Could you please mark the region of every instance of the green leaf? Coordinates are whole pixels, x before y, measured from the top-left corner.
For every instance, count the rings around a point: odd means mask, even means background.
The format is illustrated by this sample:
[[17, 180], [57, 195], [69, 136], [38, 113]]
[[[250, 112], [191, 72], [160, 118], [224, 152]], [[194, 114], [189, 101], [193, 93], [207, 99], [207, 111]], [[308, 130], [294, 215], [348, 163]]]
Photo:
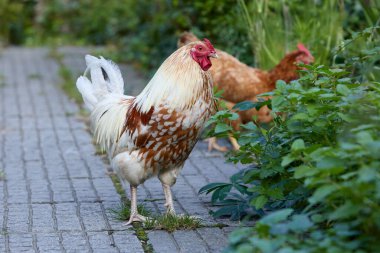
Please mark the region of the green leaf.
[[232, 127], [229, 125], [225, 123], [220, 122], [218, 123], [217, 124], [214, 131], [215, 131], [216, 135], [217, 134], [225, 132], [232, 130]]
[[343, 120], [348, 122], [352, 122], [352, 117], [349, 116], [349, 115], [338, 112], [337, 115]]
[[198, 194], [201, 194], [206, 192], [206, 194], [207, 194], [219, 188], [231, 185], [230, 183], [220, 183], [216, 182], [218, 183], [211, 183], [204, 186], [199, 190]]
[[224, 200], [232, 188], [232, 184], [230, 184], [225, 186], [216, 188], [212, 195], [211, 200], [211, 201], [213, 204], [217, 203], [217, 200]]
[[346, 96], [351, 93], [350, 89], [345, 85], [341, 84], [338, 84], [336, 90], [337, 88], [337, 92], [341, 94]]
[[365, 145], [369, 143], [372, 143], [374, 141], [371, 135], [368, 131], [362, 131], [358, 133], [357, 132], [356, 137], [357, 139], [360, 144]]
[[233, 108], [234, 110], [238, 110], [236, 109], [243, 111], [251, 109], [256, 107], [257, 105], [258, 104], [251, 101], [242, 101], [244, 102], [237, 103]]
[[303, 140], [302, 139], [298, 139], [296, 140], [292, 143], [291, 150], [293, 151], [297, 151], [305, 149], [305, 144]]
[[239, 117], [240, 116], [236, 113], [231, 113], [231, 115], [227, 118], [230, 120], [237, 120]]
[[338, 208], [333, 212], [329, 215], [329, 219], [332, 220], [345, 219], [354, 216], [361, 215], [358, 213], [360, 209], [360, 206], [356, 205], [355, 205], [350, 201], [346, 201], [346, 203]]
[[302, 120], [309, 119], [309, 116], [305, 113], [298, 113], [292, 116], [292, 120]]
[[276, 89], [277, 89], [281, 91], [281, 90], [285, 90], [287, 85], [285, 81], [281, 80], [277, 80], [276, 83]]
[[257, 209], [262, 209], [268, 201], [268, 198], [266, 196], [260, 195], [260, 196], [256, 198], [251, 201], [251, 205], [252, 205]]
[[377, 175], [376, 169], [368, 166], [364, 166], [364, 167], [360, 169], [358, 173], [359, 177], [359, 182], [368, 182], [376, 180], [378, 180]]
[[294, 176], [296, 179], [300, 179], [300, 178], [312, 176], [319, 172], [316, 169], [306, 165], [301, 165], [295, 168]]
[[[268, 253], [271, 252], [275, 252], [275, 245], [274, 245], [272, 240], [262, 238], [252, 237], [250, 240], [251, 244], [256, 246], [257, 249], [259, 249], [259, 251], [256, 250], [257, 253], [258, 252]], [[255, 251], [252, 250], [250, 251], [241, 252], [239, 246], [239, 251], [236, 253], [250, 253], [255, 252]]]
[[247, 130], [252, 130], [250, 131], [257, 130], [257, 126], [251, 121], [243, 125], [241, 125], [241, 127]]
[[314, 204], [320, 202], [329, 195], [336, 190], [336, 186], [334, 185], [323, 185], [315, 191], [313, 195], [308, 199], [311, 204]]
[[293, 209], [289, 209], [283, 209], [269, 214], [263, 218], [259, 220], [260, 223], [269, 224], [275, 224], [285, 220], [289, 217], [289, 215], [293, 213]]
[[308, 230], [309, 228], [313, 226], [313, 224], [310, 220], [308, 216], [303, 214], [301, 216], [301, 214], [299, 215], [295, 215], [292, 217], [291, 222], [288, 223], [289, 228], [294, 231], [297, 232], [304, 232]]
[[276, 97], [272, 98], [272, 106], [274, 111], [279, 111], [277, 112], [281, 111], [281, 109], [287, 102], [283, 96], [274, 96]]
[[281, 163], [281, 166], [285, 167], [297, 159], [290, 154], [289, 154], [285, 156], [284, 156]]
[[246, 238], [247, 234], [249, 234], [253, 231], [252, 230], [251, 228], [240, 228], [240, 229], [233, 230], [229, 236], [229, 241], [234, 244], [237, 243], [245, 238]]

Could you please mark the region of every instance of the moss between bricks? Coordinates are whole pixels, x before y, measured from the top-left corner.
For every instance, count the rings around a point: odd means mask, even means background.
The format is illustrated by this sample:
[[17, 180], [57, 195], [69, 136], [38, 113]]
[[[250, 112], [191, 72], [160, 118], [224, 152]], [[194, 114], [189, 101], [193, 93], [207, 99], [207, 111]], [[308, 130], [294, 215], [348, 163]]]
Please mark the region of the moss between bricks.
[[6, 180], [5, 179], [5, 174], [3, 170], [1, 168], [0, 171], [0, 181]]

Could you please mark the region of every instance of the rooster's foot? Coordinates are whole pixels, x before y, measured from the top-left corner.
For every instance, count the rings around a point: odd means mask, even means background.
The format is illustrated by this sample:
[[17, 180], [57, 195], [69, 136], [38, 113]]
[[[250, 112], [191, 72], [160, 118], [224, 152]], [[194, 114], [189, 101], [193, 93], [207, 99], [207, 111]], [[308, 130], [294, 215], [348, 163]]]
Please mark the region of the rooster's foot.
[[147, 221], [148, 218], [144, 216], [137, 213], [135, 214], [131, 214], [129, 221], [123, 224], [124, 226], [128, 226], [132, 224], [134, 222], [143, 222]]
[[173, 203], [165, 203], [165, 205], [164, 205], [166, 208], [166, 214], [174, 215], [175, 217], [176, 213], [173, 205]]
[[205, 141], [208, 141], [208, 151], [212, 151], [213, 149], [217, 150], [221, 152], [227, 152], [228, 150], [228, 148], [223, 146], [221, 146], [217, 143], [217, 139], [214, 137], [208, 139]]

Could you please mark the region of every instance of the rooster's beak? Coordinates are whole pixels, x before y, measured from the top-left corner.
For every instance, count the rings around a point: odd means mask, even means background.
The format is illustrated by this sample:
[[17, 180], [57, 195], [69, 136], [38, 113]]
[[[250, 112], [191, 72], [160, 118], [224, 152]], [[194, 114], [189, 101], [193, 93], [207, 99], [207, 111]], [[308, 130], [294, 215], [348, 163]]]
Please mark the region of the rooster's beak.
[[219, 57], [216, 53], [216, 52], [209, 54], [208, 56], [212, 58], [219, 58]]

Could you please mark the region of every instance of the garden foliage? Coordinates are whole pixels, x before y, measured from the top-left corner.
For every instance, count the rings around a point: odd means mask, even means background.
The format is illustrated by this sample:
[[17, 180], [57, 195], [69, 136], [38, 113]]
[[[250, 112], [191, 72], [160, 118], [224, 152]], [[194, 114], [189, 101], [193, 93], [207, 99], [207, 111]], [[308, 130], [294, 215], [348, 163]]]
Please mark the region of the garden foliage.
[[52, 0], [48, 1], [26, 0], [0, 0], [0, 16], [1, 20], [0, 33], [0, 41], [19, 44], [38, 45], [45, 43], [57, 45], [77, 43], [77, 44], [108, 45], [111, 52], [107, 56], [119, 61], [131, 61], [143, 69], [145, 73], [152, 73], [170, 53], [177, 49], [176, 40], [183, 31], [192, 30], [199, 38], [208, 37], [217, 48], [223, 49], [243, 62], [253, 66], [268, 69], [273, 68], [286, 53], [295, 49], [298, 42], [305, 43], [314, 55], [318, 63], [325, 63], [331, 60], [330, 50], [340, 42], [348, 31], [375, 24], [379, 13], [378, 9], [372, 6], [380, 7], [379, 0], [340, 0], [336, 1], [292, 0], [275, 1], [265, 0], [234, 0], [220, 1], [209, 0], [201, 1], [177, 0], [173, 1], [161, 0], [124, 1], [110, 0], [106, 3], [101, 0]]
[[[251, 165], [234, 175], [229, 183], [212, 183], [202, 188], [200, 192], [212, 193], [212, 203], [223, 206], [214, 215], [229, 215], [233, 218], [250, 217], [262, 217], [253, 228], [244, 228], [233, 232], [230, 237], [230, 245], [226, 252], [376, 252], [380, 247], [378, 237], [380, 230], [380, 85], [367, 70], [370, 66], [376, 71], [380, 57], [380, 46], [379, 27], [366, 29], [345, 42], [337, 51], [341, 64], [330, 67], [321, 65], [305, 66], [301, 78], [288, 84], [281, 81], [277, 82], [276, 90], [269, 94], [273, 97], [269, 105], [272, 109], [274, 123], [266, 127], [254, 122], [243, 125], [244, 131], [234, 132], [225, 119], [236, 119], [236, 113], [228, 111], [222, 111], [216, 114], [210, 122], [216, 125], [210, 132], [215, 136], [233, 134], [242, 146], [240, 150], [230, 155], [229, 160]], [[365, 41], [366, 49], [362, 49], [357, 55], [349, 56], [350, 48], [359, 40]], [[236, 105], [235, 109], [239, 110], [262, 106], [268, 102], [244, 102]]]

